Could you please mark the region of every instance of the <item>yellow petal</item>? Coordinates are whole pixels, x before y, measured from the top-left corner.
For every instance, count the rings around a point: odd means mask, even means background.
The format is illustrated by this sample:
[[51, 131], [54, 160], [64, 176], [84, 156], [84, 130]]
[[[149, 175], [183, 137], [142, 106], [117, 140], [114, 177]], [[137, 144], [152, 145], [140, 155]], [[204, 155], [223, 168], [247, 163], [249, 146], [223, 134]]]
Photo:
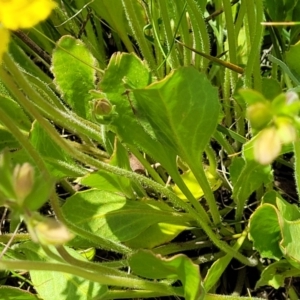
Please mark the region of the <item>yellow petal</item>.
[[16, 30], [20, 28], [28, 28], [34, 26], [41, 21], [46, 19], [50, 14], [52, 10], [57, 5], [51, 0], [0, 0], [0, 23], [2, 23], [2, 26], [8, 29], [12, 30]]
[[274, 127], [268, 127], [270, 128], [266, 128], [259, 133], [256, 140], [255, 139], [254, 148], [254, 154], [255, 160], [259, 162], [260, 164], [265, 165], [272, 163], [273, 160], [280, 154], [281, 148], [281, 141], [276, 128]]
[[10, 38], [10, 32], [6, 29], [0, 26], [0, 63], [1, 65], [3, 55], [8, 49], [9, 42]]

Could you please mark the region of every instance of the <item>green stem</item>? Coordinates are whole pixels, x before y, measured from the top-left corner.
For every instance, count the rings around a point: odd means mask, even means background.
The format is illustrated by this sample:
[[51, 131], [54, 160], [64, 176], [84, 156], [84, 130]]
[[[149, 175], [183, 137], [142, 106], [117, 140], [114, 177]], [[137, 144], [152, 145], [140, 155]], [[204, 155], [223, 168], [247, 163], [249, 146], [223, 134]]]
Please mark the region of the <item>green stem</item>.
[[[230, 0], [223, 0], [223, 5], [226, 23], [227, 33], [228, 42], [229, 50], [229, 54], [230, 62], [236, 65], [237, 65], [237, 53], [236, 51], [237, 47], [235, 30], [232, 16], [232, 12]], [[231, 88], [234, 93], [234, 89], [235, 90], [238, 77], [237, 78], [237, 73], [233, 71], [230, 71], [231, 77]]]
[[[165, 37], [165, 38], [167, 45], [168, 55], [170, 59], [168, 60], [172, 69], [177, 69], [180, 65], [177, 52], [174, 46], [173, 48], [174, 42], [174, 35], [171, 28], [171, 24], [170, 23], [171, 19], [168, 13], [167, 2], [168, 1], [163, 0], [159, 0], [158, 2], [160, 10], [162, 21], [162, 25], [164, 29]], [[152, 21], [155, 22], [155, 20]]]
[[23, 233], [25, 234], [1, 234], [0, 237], [0, 243], [6, 244], [7, 243], [13, 238], [12, 243], [17, 243], [26, 241], [31, 240], [31, 239], [30, 235], [26, 233], [27, 234]]
[[44, 162], [40, 155], [28, 140], [28, 139], [19, 129], [15, 124], [14, 120], [12, 120], [0, 107], [0, 117], [1, 123], [3, 123], [9, 130], [20, 144], [33, 160], [41, 173], [45, 176], [45, 180], [49, 180], [50, 178], [48, 171]]
[[143, 31], [144, 21], [144, 20], [139, 18], [139, 15], [136, 9], [136, 6], [140, 4], [137, 2], [130, 0], [122, 0], [122, 3], [131, 29], [138, 44], [143, 55], [145, 59], [148, 63], [151, 70], [155, 72], [156, 72], [157, 66], [151, 47], [150, 43], [145, 39]]
[[[210, 47], [209, 36], [206, 27], [207, 26], [204, 19], [203, 14], [200, 7], [195, 0], [187, 0], [187, 9], [191, 20], [191, 24], [193, 32], [194, 43], [193, 48], [202, 52], [209, 54], [210, 52]], [[210, 62], [209, 60], [203, 57], [195, 56], [195, 68], [199, 68], [205, 72], [207, 71], [207, 68]], [[198, 65], [198, 59], [200, 63]]]
[[[150, 290], [142, 290], [144, 291], [138, 290], [110, 290], [102, 296], [101, 300], [116, 299], [133, 299], [156, 298], [154, 299], [159, 298], [164, 295], [160, 294], [162, 293], [152, 291]], [[184, 297], [183, 293], [178, 292], [176, 298], [180, 297]]]
[[[0, 77], [3, 82], [7, 87], [10, 92], [14, 95], [18, 102], [20, 98], [24, 99], [24, 94], [20, 90], [20, 88], [24, 91], [30, 100], [34, 102], [41, 113], [50, 119], [55, 121], [55, 123], [73, 132], [84, 134], [90, 138], [95, 140], [102, 144], [102, 139], [100, 133], [100, 127], [97, 125], [82, 119], [77, 116], [70, 111], [63, 111], [59, 110], [42, 98], [32, 87], [19, 69], [13, 61], [9, 55], [5, 54], [3, 60], [6, 66], [20, 87], [16, 86], [16, 85], [12, 79], [3, 68], [0, 68]], [[24, 100], [21, 105], [26, 109], [26, 104], [29, 102], [27, 98], [25, 102]]]
[[60, 272], [70, 274], [84, 278], [93, 282], [97, 282], [103, 285], [118, 286], [132, 288], [138, 288], [143, 289], [150, 290], [162, 293], [164, 295], [172, 295], [176, 294], [173, 288], [166, 284], [157, 282], [153, 282], [145, 280], [132, 278], [128, 278], [128, 276], [124, 276], [124, 277], [101, 273], [102, 272], [91, 272], [76, 266], [72, 266], [59, 263], [53, 263], [32, 261], [28, 261], [16, 260], [17, 261], [2, 260], [0, 263], [0, 270], [28, 270]]
[[254, 79], [254, 86], [256, 90], [261, 91], [262, 86], [261, 85], [260, 65], [259, 58], [260, 50], [262, 38], [263, 30], [263, 26], [260, 24], [263, 20], [263, 5], [262, 0], [256, 0], [256, 5], [254, 6], [252, 0], [245, 0], [247, 7], [247, 19], [249, 26], [251, 48], [248, 58], [247, 64], [245, 70], [244, 85], [248, 88], [252, 88], [252, 75]]
[[217, 170], [217, 161], [215, 153], [210, 144], [205, 148], [205, 153], [209, 162], [209, 167], [208, 169], [210, 174], [214, 176], [212, 177], [218, 177]]
[[111, 276], [116, 276], [123, 277], [139, 279], [137, 277], [127, 273], [123, 272], [111, 267], [105, 266], [99, 263], [94, 263], [87, 261], [77, 259], [70, 255], [63, 246], [58, 246], [56, 248], [61, 257], [68, 263], [71, 265], [75, 266], [91, 271], [103, 274], [107, 274]]
[[300, 198], [300, 142], [298, 137], [298, 140], [293, 143], [294, 151], [295, 160], [294, 169], [295, 170], [294, 173], [296, 183], [296, 187], [299, 200]]

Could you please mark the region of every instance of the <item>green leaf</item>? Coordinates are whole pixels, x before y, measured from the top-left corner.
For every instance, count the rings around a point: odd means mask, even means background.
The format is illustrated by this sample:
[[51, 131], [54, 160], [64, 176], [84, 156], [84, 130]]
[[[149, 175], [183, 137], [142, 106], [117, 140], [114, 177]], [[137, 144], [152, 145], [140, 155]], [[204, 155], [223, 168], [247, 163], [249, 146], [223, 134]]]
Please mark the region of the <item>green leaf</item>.
[[159, 142], [153, 133], [148, 123], [138, 119], [134, 105], [134, 97], [132, 93], [128, 91], [127, 87], [140, 88], [146, 87], [150, 82], [151, 76], [148, 68], [135, 54], [117, 53], [112, 56], [106, 71], [99, 85], [100, 90], [107, 95], [107, 98], [115, 107], [116, 116], [112, 119], [109, 129], [115, 132], [123, 143], [143, 151], [156, 161], [161, 163], [167, 170], [172, 177], [179, 176], [176, 163], [176, 154], [173, 149], [164, 145]]
[[110, 240], [124, 242], [136, 237], [152, 225], [158, 223], [167, 223], [185, 226], [190, 219], [186, 214], [180, 213], [173, 213], [172, 209], [166, 204], [151, 200], [140, 201], [128, 200], [124, 197], [117, 194], [92, 189], [84, 192], [79, 192], [68, 198], [65, 204], [63, 205], [62, 210], [66, 218], [75, 225]]
[[117, 175], [109, 173], [99, 170], [99, 171], [87, 175], [77, 180], [77, 182], [83, 185], [101, 190], [111, 192], [119, 192], [120, 188], [119, 183], [117, 179]]
[[279, 244], [281, 240], [281, 235], [280, 228], [278, 220], [278, 211], [275, 206], [268, 204], [264, 204], [257, 209], [252, 215], [250, 219], [250, 231], [249, 229], [250, 238], [253, 242], [254, 248], [259, 251], [261, 256], [265, 258], [271, 258], [279, 260], [283, 255], [280, 249]]
[[[188, 188], [197, 200], [198, 199], [205, 195], [204, 194], [202, 188], [200, 187], [198, 182], [193, 174], [189, 169], [188, 171], [182, 174], [181, 177]], [[215, 177], [207, 170], [205, 170], [205, 174], [211, 187], [212, 191], [215, 191], [221, 186], [222, 182], [219, 178], [220, 177]], [[186, 197], [176, 184], [173, 188], [174, 191], [178, 197], [184, 200], [187, 200]]]
[[93, 99], [89, 92], [90, 90], [95, 89], [95, 76], [96, 72], [93, 68], [95, 65], [95, 60], [94, 58], [86, 47], [81, 41], [69, 36], [63, 36], [57, 43], [55, 50], [53, 51], [52, 66], [52, 71], [55, 77], [55, 82], [62, 94], [64, 99], [78, 115], [84, 118], [90, 117], [89, 106], [89, 101]]
[[277, 289], [281, 287], [284, 287], [285, 283], [285, 279], [288, 277], [295, 276], [295, 272], [291, 265], [286, 260], [282, 260], [273, 263], [268, 266], [262, 271], [261, 276], [255, 287], [256, 288], [267, 285]]
[[241, 164], [239, 159], [236, 164], [234, 162], [230, 168], [230, 173], [235, 175], [239, 172], [239, 175], [236, 181], [233, 188], [233, 192], [232, 196], [236, 203], [239, 202], [241, 203], [247, 200], [252, 193], [261, 186], [270, 182], [272, 179], [271, 166], [263, 166], [258, 163], [254, 161], [247, 161], [242, 169], [240, 169]]
[[164, 278], [180, 280], [182, 284], [184, 292], [184, 299], [189, 300], [197, 300], [204, 299], [205, 295], [203, 289], [199, 270], [199, 266], [193, 263], [189, 258], [182, 254], [176, 255], [170, 258], [164, 258], [159, 255], [154, 255], [151, 251], [139, 250], [129, 257], [129, 264], [133, 272], [138, 275], [148, 278], [153, 279], [164, 279]]
[[144, 230], [141, 234], [134, 238], [126, 242], [125, 241], [125, 245], [133, 249], [139, 249], [143, 248], [147, 249], [151, 249], [155, 247], [169, 242], [172, 240], [183, 231], [188, 229], [188, 227], [180, 225], [171, 224], [165, 223], [152, 224], [149, 228]]
[[[71, 299], [82, 300], [91, 299], [97, 296], [100, 298], [106, 293], [107, 287], [70, 274], [60, 272], [46, 271], [30, 271], [30, 276], [35, 288], [37, 291], [39, 296], [45, 300], [60, 299], [65, 299], [67, 297]], [[27, 242], [22, 245], [22, 250], [25, 254], [28, 260], [53, 262], [38, 245], [31, 242]], [[70, 255], [81, 260], [86, 260], [81, 255], [71, 248], [66, 248]]]
[[202, 153], [217, 125], [220, 106], [217, 91], [210, 83], [204, 74], [191, 67], [177, 69], [160, 81], [151, 85], [144, 89], [137, 89], [133, 91], [137, 104], [137, 115], [147, 119], [157, 140], [163, 145], [172, 148], [182, 159], [188, 163], [192, 171], [200, 165], [202, 166]]
[[37, 300], [40, 299], [36, 296], [24, 290], [22, 290], [18, 288], [7, 286], [0, 286], [0, 290], [1, 298], [3, 300], [8, 300], [12, 299], [17, 300]]

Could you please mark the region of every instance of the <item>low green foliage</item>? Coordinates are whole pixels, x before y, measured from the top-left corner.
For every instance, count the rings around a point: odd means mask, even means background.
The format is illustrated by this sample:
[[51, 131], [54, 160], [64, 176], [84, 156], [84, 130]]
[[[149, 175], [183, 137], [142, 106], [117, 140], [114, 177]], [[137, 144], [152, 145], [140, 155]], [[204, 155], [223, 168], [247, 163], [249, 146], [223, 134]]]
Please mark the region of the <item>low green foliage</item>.
[[[295, 179], [295, 193], [300, 191], [299, 97], [299, 24], [282, 23], [281, 27], [263, 27], [262, 22], [288, 22], [298, 17], [300, 6], [297, 1], [272, 1], [186, 0], [168, 1], [140, 0], [92, 1], [61, 1], [47, 21], [25, 32], [16, 32], [0, 68], [0, 211], [3, 215], [0, 226], [0, 241], [1, 299], [123, 299], [171, 297], [190, 300], [211, 299], [260, 299], [258, 290], [267, 285], [275, 290], [284, 287], [291, 300], [298, 299], [296, 289], [285, 280], [300, 276], [299, 233], [300, 212], [297, 199], [291, 205], [288, 193], [277, 188], [278, 175], [285, 165]], [[253, 274], [254, 282], [245, 280], [246, 272]], [[235, 278], [229, 274], [233, 266], [238, 274]]]

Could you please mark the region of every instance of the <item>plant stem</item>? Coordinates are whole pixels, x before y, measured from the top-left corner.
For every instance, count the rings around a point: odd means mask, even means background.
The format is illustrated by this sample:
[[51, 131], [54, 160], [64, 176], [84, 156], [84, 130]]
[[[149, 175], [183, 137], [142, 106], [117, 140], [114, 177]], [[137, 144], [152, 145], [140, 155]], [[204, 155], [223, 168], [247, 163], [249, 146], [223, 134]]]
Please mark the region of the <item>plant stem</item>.
[[252, 75], [254, 79], [254, 86], [256, 90], [261, 91], [262, 88], [261, 83], [259, 56], [262, 37], [263, 31], [263, 26], [260, 24], [263, 20], [263, 5], [262, 0], [256, 0], [256, 5], [254, 6], [252, 0], [245, 0], [247, 7], [247, 19], [249, 26], [251, 49], [249, 54], [247, 63], [245, 71], [244, 83], [246, 88], [252, 88]]
[[[161, 293], [152, 291], [150, 290], [142, 290], [144, 291], [138, 290], [109, 290], [105, 295], [100, 298], [102, 299], [101, 300], [116, 299], [134, 299], [155, 298], [159, 298], [163, 295]], [[177, 296], [182, 297], [184, 296], [181, 292], [177, 293]], [[99, 298], [95, 300], [100, 300]]]
[[148, 63], [151, 70], [155, 72], [156, 72], [157, 68], [157, 64], [154, 57], [151, 47], [148, 41], [145, 39], [144, 34], [142, 29], [145, 24], [143, 19], [141, 20], [135, 7], [139, 4], [135, 1], [129, 0], [122, 0], [122, 3], [131, 29], [138, 44], [143, 55], [145, 59]]
[[19, 129], [15, 124], [15, 123], [0, 107], [0, 117], [1, 123], [3, 123], [9, 130], [33, 160], [41, 173], [42, 173], [45, 178], [45, 180], [49, 180], [50, 178], [48, 171], [44, 162], [40, 155], [28, 140], [28, 139]]
[[[193, 48], [194, 48], [209, 55], [210, 51], [210, 45], [208, 33], [206, 27], [207, 26], [204, 19], [203, 14], [199, 5], [193, 0], [186, 0], [188, 5], [187, 6], [188, 13], [191, 20], [191, 24], [193, 32], [194, 43]], [[195, 56], [195, 67], [200, 69], [206, 73], [209, 62], [210, 61], [203, 57], [199, 57]], [[200, 63], [198, 65], [198, 59]]]
[[86, 270], [87, 270], [103, 274], [107, 274], [111, 276], [116, 276], [139, 279], [137, 278], [139, 277], [134, 276], [111, 267], [105, 266], [99, 263], [94, 263], [87, 261], [77, 259], [70, 255], [63, 246], [58, 246], [56, 248], [58, 252], [65, 261], [71, 265], [80, 267]]
[[[82, 119], [75, 115], [70, 111], [63, 111], [59, 110], [49, 103], [42, 98], [32, 87], [19, 69], [15, 64], [9, 55], [5, 54], [3, 60], [6, 66], [18, 84], [19, 86], [18, 88], [12, 79], [3, 68], [0, 68], [0, 77], [3, 82], [19, 102], [20, 98], [25, 99], [24, 94], [20, 91], [19, 87], [25, 92], [29, 99], [35, 103], [40, 112], [41, 112], [49, 118], [55, 121], [56, 124], [60, 125], [64, 128], [66, 128], [72, 132], [76, 132], [88, 136], [88, 137], [97, 141], [102, 144], [102, 139], [100, 133], [100, 127], [97, 125]], [[29, 102], [27, 98], [21, 105], [26, 111], [26, 104]]]
[[[175, 69], [179, 67], [180, 66], [178, 56], [175, 47], [172, 47], [174, 43], [174, 39], [170, 23], [171, 19], [168, 13], [167, 2], [168, 1], [163, 0], [159, 0], [158, 2], [160, 10], [162, 21], [162, 25], [164, 29], [165, 37], [166, 42], [168, 47], [168, 56], [170, 57], [169, 61], [170, 63], [171, 69]], [[152, 21], [155, 22], [155, 20]]]
[[14, 261], [4, 260], [0, 260], [0, 270], [34, 270], [58, 272], [66, 273], [81, 277], [94, 282], [97, 282], [104, 285], [117, 286], [132, 288], [138, 288], [143, 289], [150, 290], [162, 293], [164, 295], [172, 295], [176, 294], [173, 288], [167, 284], [139, 279], [129, 278], [126, 276], [123, 277], [106, 274], [99, 272], [91, 272], [76, 266], [72, 266], [59, 263], [40, 262], [34, 261], [26, 261], [18, 260]]
[[294, 151], [295, 160], [294, 169], [295, 170], [294, 173], [296, 183], [296, 187], [298, 196], [298, 199], [300, 199], [300, 148], [299, 133], [298, 136], [298, 140], [293, 143]]
[[[223, 5], [226, 23], [227, 31], [228, 44], [229, 48], [229, 52], [230, 62], [236, 65], [237, 65], [237, 55], [236, 51], [237, 47], [235, 30], [232, 16], [232, 12], [230, 0], [223, 0]], [[230, 71], [231, 81], [231, 88], [234, 93], [234, 89], [235, 91], [237, 80], [237, 73], [232, 71]]]

